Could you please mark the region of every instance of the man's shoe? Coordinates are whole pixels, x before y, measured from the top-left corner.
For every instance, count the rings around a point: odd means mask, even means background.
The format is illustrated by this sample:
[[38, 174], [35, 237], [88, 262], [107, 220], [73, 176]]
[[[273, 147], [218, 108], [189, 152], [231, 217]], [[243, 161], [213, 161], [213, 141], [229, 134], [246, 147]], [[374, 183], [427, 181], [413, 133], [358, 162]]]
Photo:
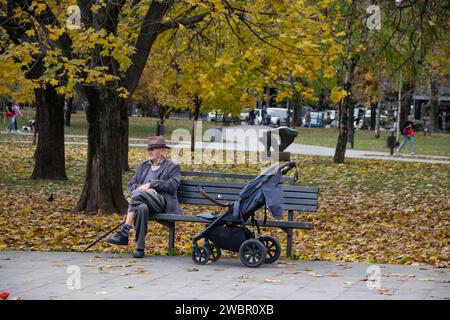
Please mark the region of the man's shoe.
[[136, 250], [133, 255], [133, 258], [143, 258], [145, 256], [144, 251], [138, 250]]
[[117, 232], [114, 236], [107, 239], [106, 242], [117, 245], [128, 245], [128, 237], [124, 236], [121, 232]]

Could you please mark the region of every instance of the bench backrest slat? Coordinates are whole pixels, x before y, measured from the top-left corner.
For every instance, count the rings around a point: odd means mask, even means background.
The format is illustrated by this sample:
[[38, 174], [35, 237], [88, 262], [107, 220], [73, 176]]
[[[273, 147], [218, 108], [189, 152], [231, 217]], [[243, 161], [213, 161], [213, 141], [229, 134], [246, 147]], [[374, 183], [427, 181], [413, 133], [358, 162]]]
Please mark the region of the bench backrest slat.
[[[293, 204], [283, 203], [282, 206], [283, 210], [302, 211], [308, 211], [313, 212], [317, 210], [317, 206], [312, 204], [311, 205], [305, 204]], [[204, 205], [214, 206], [214, 204], [210, 202], [210, 201], [206, 199], [194, 198], [179, 198], [179, 202], [183, 204]], [[227, 199], [222, 199], [225, 200]]]
[[[296, 193], [297, 197], [293, 197], [293, 193], [291, 192], [287, 193], [283, 191], [283, 202], [295, 204], [296, 203], [300, 204], [304, 203], [313, 204], [311, 203], [317, 204], [317, 195], [311, 194], [300, 193]], [[239, 200], [239, 192], [233, 193], [215, 192], [209, 189], [204, 189], [208, 194], [217, 199], [232, 200]], [[182, 190], [178, 190], [178, 197], [185, 198], [204, 198], [204, 196], [198, 192], [191, 192]]]
[[[181, 180], [181, 183], [178, 189], [180, 191], [185, 191], [198, 192], [198, 187], [201, 186], [208, 192], [221, 193], [238, 194], [246, 185], [245, 183], [235, 182], [210, 181], [200, 180], [195, 181], [189, 180]], [[298, 193], [309, 194], [311, 198], [317, 198], [317, 194], [320, 192], [318, 188], [300, 186], [286, 185], [282, 185], [283, 191], [286, 197], [299, 197]]]
[[[246, 184], [241, 182], [208, 181], [204, 180], [190, 180], [182, 179], [178, 191], [178, 199], [181, 204], [204, 205], [214, 206], [215, 205], [198, 192], [199, 186], [202, 186], [205, 191], [214, 198], [230, 202], [232, 202], [239, 199], [239, 194]], [[317, 211], [318, 188], [290, 185], [282, 185], [283, 193], [283, 202], [282, 207], [285, 210], [300, 211], [308, 211], [312, 212]], [[228, 177], [231, 175], [227, 173]]]
[[[213, 181], [199, 180], [181, 180], [180, 186], [193, 186], [197, 188], [198, 186], [211, 187], [223, 187], [227, 189], [237, 189], [242, 190], [246, 185], [246, 183], [234, 182]], [[318, 188], [301, 186], [291, 185], [283, 185], [284, 190], [291, 191], [309, 193], [318, 193]]]
[[[182, 176], [199, 177], [220, 178], [240, 179], [243, 180], [251, 180], [257, 177], [256, 175], [246, 174], [233, 174], [225, 173], [205, 172], [183, 171], [181, 173]], [[283, 182], [287, 182], [291, 183], [295, 180], [294, 179], [293, 177], [289, 177], [283, 176], [282, 179]]]

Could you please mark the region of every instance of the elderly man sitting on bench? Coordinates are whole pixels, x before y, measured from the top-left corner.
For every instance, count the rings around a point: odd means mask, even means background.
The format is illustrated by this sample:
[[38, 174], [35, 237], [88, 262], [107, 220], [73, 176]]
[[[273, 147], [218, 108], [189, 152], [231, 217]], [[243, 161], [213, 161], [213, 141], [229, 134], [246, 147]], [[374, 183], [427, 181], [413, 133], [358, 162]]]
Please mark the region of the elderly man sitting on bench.
[[149, 138], [148, 145], [148, 160], [138, 165], [136, 173], [130, 181], [128, 185], [131, 196], [126, 221], [121, 230], [112, 237], [106, 240], [110, 243], [118, 245], [128, 245], [129, 232], [133, 223], [136, 231], [136, 250], [133, 256], [135, 258], [140, 258], [144, 257], [145, 243], [145, 237], [147, 233], [149, 214], [164, 213], [164, 212], [180, 214], [179, 205], [177, 195], [177, 190], [180, 183], [180, 165], [173, 162], [165, 158], [165, 153], [166, 149], [171, 149], [166, 144], [164, 137], [160, 136], [154, 136]]

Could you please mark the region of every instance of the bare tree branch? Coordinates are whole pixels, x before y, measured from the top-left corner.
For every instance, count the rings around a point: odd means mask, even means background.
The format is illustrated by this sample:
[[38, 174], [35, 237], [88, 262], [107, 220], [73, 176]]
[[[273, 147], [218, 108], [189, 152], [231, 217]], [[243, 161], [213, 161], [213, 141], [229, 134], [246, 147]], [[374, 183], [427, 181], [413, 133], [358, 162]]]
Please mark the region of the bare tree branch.
[[209, 15], [209, 13], [203, 13], [189, 18], [172, 21], [165, 23], [161, 24], [161, 25], [158, 32], [161, 33], [170, 29], [176, 28], [181, 24], [186, 27], [192, 27], [199, 22], [201, 22], [205, 17]]

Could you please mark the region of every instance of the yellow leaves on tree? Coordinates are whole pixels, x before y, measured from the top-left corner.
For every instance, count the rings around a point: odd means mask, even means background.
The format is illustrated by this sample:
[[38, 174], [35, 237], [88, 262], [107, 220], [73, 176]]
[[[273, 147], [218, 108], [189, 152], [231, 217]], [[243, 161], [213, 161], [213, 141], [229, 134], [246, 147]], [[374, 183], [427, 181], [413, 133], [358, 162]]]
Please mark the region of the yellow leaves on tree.
[[340, 102], [344, 97], [348, 95], [348, 93], [347, 91], [343, 89], [338, 87], [334, 87], [331, 91], [330, 98], [331, 101], [336, 104]]
[[24, 77], [23, 72], [19, 63], [16, 63], [12, 57], [0, 56], [0, 95], [7, 95], [12, 97], [20, 103], [29, 103], [33, 101], [33, 85], [32, 81], [28, 80]]

